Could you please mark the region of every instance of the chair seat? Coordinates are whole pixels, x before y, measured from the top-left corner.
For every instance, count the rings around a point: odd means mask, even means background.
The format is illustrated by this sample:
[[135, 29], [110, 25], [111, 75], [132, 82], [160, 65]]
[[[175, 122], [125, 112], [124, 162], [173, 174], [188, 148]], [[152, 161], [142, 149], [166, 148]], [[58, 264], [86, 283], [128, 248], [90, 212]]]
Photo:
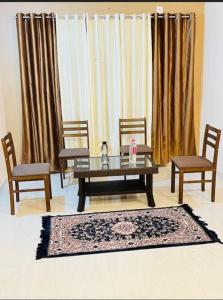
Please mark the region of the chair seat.
[[48, 163], [34, 163], [32, 164], [23, 164], [15, 166], [12, 171], [12, 174], [14, 177], [25, 176], [45, 175], [49, 174], [50, 164]]
[[67, 149], [61, 149], [59, 153], [59, 158], [68, 158], [85, 157], [89, 157], [90, 153], [89, 154], [89, 149], [87, 148], [69, 148]]
[[213, 163], [207, 159], [202, 156], [175, 156], [177, 157], [173, 157], [172, 160], [176, 166], [180, 169], [184, 169], [199, 168], [203, 168], [212, 169], [213, 167]]
[[[137, 144], [137, 154], [152, 154], [153, 152], [153, 151], [149, 146], [140, 144]], [[129, 153], [129, 145], [122, 145], [120, 148], [120, 152], [124, 154], [124, 155], [128, 155]]]

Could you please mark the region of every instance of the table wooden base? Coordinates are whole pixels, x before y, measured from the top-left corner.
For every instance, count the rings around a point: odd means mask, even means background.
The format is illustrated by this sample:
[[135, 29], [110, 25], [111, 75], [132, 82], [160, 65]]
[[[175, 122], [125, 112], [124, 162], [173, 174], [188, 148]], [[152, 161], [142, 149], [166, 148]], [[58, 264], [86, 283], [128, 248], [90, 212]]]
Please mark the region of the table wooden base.
[[[147, 196], [148, 206], [154, 207], [155, 205], [153, 194], [153, 174], [148, 174], [144, 175], [140, 175], [139, 179], [131, 179], [111, 181], [90, 182], [86, 182], [84, 178], [79, 178], [79, 193], [78, 191], [79, 199], [78, 207], [77, 211], [80, 212], [84, 211], [85, 206], [85, 202], [86, 196], [96, 196], [113, 195], [145, 193]], [[146, 175], [146, 181], [144, 180]]]

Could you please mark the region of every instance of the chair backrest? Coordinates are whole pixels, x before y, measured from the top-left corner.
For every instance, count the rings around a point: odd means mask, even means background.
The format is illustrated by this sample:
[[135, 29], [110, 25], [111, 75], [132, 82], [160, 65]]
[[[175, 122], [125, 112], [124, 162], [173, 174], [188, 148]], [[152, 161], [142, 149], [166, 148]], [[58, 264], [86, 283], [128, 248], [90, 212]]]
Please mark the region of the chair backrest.
[[10, 179], [12, 176], [12, 171], [13, 167], [17, 165], [15, 152], [14, 145], [11, 133], [9, 132], [6, 136], [1, 139], [6, 165], [8, 177]]
[[139, 118], [119, 119], [119, 139], [120, 147], [122, 144], [122, 135], [131, 134], [143, 134], [144, 136], [144, 144], [147, 145], [147, 132], [146, 121], [146, 117], [142, 118]]
[[87, 147], [89, 150], [89, 133], [88, 126], [88, 122], [87, 120], [85, 121], [66, 121], [62, 122], [62, 136], [64, 145], [65, 145], [64, 140], [66, 138], [85, 137], [87, 138]]
[[203, 146], [203, 149], [202, 156], [206, 158], [207, 148], [208, 146], [212, 147], [214, 151], [213, 158], [213, 164], [216, 168], [217, 164], [218, 150], [220, 141], [221, 131], [222, 130], [213, 127], [208, 124], [207, 123], [205, 130]]

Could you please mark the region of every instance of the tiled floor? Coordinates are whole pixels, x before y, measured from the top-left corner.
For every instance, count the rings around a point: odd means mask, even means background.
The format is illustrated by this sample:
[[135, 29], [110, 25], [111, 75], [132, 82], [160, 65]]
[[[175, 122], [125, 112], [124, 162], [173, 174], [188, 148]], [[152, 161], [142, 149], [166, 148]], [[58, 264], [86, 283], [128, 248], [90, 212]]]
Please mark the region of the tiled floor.
[[[223, 299], [223, 245], [217, 243], [206, 245], [153, 249], [79, 256], [44, 259], [36, 261], [35, 256], [36, 247], [38, 243], [41, 226], [41, 216], [46, 215], [43, 194], [39, 193], [22, 194], [20, 203], [16, 204], [16, 216], [9, 215], [9, 200], [7, 184], [0, 189], [0, 298], [12, 298], [75, 299], [93, 298], [98, 299], [103, 298], [118, 299], [122, 298], [179, 299]], [[189, 185], [185, 187], [184, 201], [194, 209], [194, 213], [201, 216], [208, 223], [208, 227], [216, 231], [223, 241], [223, 178], [217, 178], [216, 203], [210, 203], [210, 187], [208, 183], [206, 192], [201, 192], [199, 184]], [[53, 198], [51, 202], [52, 214], [68, 214], [76, 212], [77, 204], [77, 181], [72, 182], [71, 173], [66, 181], [67, 187], [62, 190], [60, 187], [59, 174], [52, 174]], [[118, 210], [122, 209], [145, 208], [147, 204], [145, 196], [141, 194], [124, 197], [92, 197], [86, 204], [86, 212]], [[170, 167], [159, 168], [159, 174], [154, 176], [154, 192], [155, 202], [158, 207], [177, 205], [177, 193], [170, 194]]]

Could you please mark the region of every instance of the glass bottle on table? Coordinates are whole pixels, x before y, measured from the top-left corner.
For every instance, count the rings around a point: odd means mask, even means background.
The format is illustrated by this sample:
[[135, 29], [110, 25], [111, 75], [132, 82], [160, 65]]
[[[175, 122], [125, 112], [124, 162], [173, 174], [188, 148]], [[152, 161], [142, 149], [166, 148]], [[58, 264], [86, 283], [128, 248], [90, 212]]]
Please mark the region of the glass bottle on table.
[[102, 142], [101, 151], [101, 159], [102, 165], [108, 165], [109, 160], [108, 157], [108, 146], [106, 141], [104, 141]]
[[136, 143], [135, 138], [132, 138], [131, 141], [129, 148], [129, 163], [131, 164], [135, 164], [136, 162], [137, 147]]

